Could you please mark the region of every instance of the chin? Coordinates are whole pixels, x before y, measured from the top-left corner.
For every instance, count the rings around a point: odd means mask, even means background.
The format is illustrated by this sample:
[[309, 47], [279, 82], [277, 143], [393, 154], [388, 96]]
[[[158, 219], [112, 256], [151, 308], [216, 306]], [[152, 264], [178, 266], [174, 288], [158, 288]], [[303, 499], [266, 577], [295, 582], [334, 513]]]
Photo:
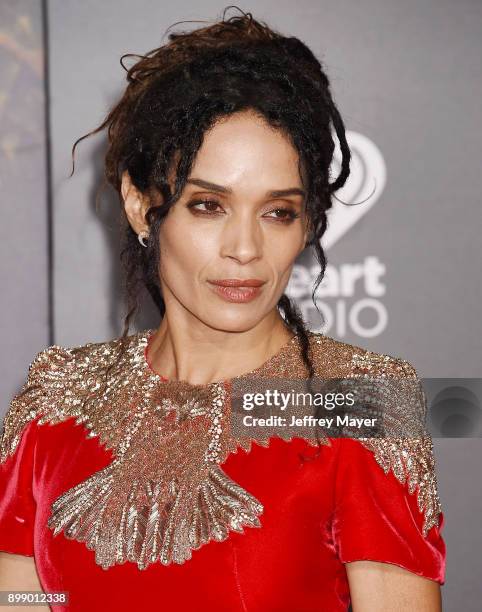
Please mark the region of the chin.
[[228, 313], [217, 312], [213, 317], [203, 318], [204, 322], [210, 327], [219, 331], [232, 332], [245, 332], [250, 330], [254, 327], [261, 321], [262, 317], [259, 316], [259, 311], [252, 313], [252, 316], [238, 312]]

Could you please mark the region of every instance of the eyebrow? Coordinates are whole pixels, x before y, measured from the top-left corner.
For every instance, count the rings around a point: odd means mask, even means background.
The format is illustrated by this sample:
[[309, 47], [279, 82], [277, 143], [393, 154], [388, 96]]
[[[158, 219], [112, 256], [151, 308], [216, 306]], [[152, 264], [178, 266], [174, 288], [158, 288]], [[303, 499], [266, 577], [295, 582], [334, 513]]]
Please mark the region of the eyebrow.
[[[186, 182], [202, 187], [209, 190], [222, 193], [231, 194], [232, 190], [224, 186], [220, 185], [200, 179], [194, 178], [189, 178]], [[281, 190], [274, 190], [267, 193], [268, 197], [282, 197], [292, 195], [300, 195], [305, 197], [305, 191], [297, 187]]]

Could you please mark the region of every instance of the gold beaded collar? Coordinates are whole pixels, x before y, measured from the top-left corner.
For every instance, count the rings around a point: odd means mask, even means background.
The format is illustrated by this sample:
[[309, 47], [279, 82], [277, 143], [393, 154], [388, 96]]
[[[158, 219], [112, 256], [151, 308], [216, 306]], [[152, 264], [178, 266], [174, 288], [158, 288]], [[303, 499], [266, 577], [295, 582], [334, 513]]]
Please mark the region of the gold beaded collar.
[[[123, 352], [121, 339], [100, 343], [92, 343], [69, 349], [54, 345], [39, 353], [31, 365], [26, 383], [12, 402], [5, 418], [0, 448], [0, 462], [14, 452], [26, 423], [38, 417], [38, 424], [55, 424], [72, 417], [88, 430], [87, 437], [98, 437], [100, 444], [113, 451], [114, 459], [109, 465], [67, 491], [54, 501], [48, 523], [55, 535], [62, 531], [65, 537], [81, 541], [95, 553], [95, 562], [105, 569], [128, 561], [136, 563], [140, 570], [157, 561], [164, 564], [183, 563], [192, 557], [192, 551], [211, 541], [224, 541], [231, 531], [243, 533], [245, 527], [261, 527], [262, 503], [227, 476], [220, 466], [230, 454], [240, 448], [250, 451], [251, 439], [234, 439], [230, 434], [230, 407], [229, 394], [231, 383], [247, 376], [266, 378], [305, 378], [306, 368], [300, 354], [299, 336], [295, 335], [272, 357], [259, 368], [230, 380], [197, 386], [183, 381], [170, 381], [153, 372], [147, 361], [146, 351], [153, 329], [128, 336]], [[421, 439], [360, 439], [386, 473], [391, 469], [401, 483], [408, 482], [410, 493], [418, 490], [419, 508], [425, 512], [424, 535], [437, 523], [440, 511], [431, 438], [427, 436]], [[416, 377], [414, 368], [404, 360], [368, 351], [309, 331], [310, 350], [317, 377], [349, 377], [366, 375]], [[266, 448], [270, 444], [267, 439], [255, 441]], [[330, 445], [329, 438], [321, 442]]]

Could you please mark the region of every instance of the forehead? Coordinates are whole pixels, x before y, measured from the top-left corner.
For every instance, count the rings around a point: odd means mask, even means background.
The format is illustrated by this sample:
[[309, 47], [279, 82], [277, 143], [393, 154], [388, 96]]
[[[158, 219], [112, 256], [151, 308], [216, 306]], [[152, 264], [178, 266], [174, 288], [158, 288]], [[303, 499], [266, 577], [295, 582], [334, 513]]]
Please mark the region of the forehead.
[[298, 153], [285, 134], [269, 125], [264, 119], [250, 112], [244, 112], [232, 115], [219, 121], [209, 130], [205, 132], [203, 142], [193, 163], [191, 174], [209, 181], [231, 186], [235, 188], [247, 183], [258, 185], [260, 189], [279, 189], [301, 185], [298, 168]]

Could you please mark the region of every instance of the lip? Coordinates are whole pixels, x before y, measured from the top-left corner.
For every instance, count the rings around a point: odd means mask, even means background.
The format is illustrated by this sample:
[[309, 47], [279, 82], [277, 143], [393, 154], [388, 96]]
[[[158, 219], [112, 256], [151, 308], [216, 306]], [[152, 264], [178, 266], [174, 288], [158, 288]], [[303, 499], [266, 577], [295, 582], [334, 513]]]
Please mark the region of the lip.
[[223, 279], [216, 281], [208, 281], [209, 286], [217, 295], [230, 302], [239, 303], [244, 303], [249, 302], [256, 298], [261, 293], [261, 287], [265, 282], [258, 279]]
[[258, 287], [262, 285], [265, 281], [258, 279], [253, 278], [249, 279], [236, 279], [231, 279], [209, 280], [209, 283], [221, 286], [230, 287]]

